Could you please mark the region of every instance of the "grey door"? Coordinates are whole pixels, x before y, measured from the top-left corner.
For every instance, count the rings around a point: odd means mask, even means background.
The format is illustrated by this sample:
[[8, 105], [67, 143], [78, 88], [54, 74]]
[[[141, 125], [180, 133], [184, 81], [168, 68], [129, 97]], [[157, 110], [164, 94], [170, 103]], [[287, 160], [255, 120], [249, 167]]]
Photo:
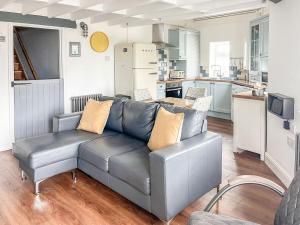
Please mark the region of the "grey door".
[[51, 132], [52, 132], [52, 119], [54, 115], [64, 113], [63, 90], [63, 79], [53, 79], [51, 80], [33, 80], [15, 81], [13, 82], [14, 94], [14, 120], [15, 140], [18, 140], [24, 138], [36, 136]]

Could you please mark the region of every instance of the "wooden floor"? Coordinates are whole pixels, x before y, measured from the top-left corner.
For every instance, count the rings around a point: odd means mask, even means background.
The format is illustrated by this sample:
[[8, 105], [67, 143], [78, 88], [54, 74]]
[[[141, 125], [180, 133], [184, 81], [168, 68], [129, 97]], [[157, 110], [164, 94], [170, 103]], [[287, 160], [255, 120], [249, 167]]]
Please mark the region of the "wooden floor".
[[[158, 219], [103, 185], [78, 170], [78, 181], [76, 185], [72, 184], [70, 173], [59, 175], [47, 180], [41, 184], [42, 193], [38, 198], [32, 193], [33, 187], [30, 181], [21, 182], [20, 177], [20, 172], [16, 160], [12, 157], [11, 153], [9, 151], [0, 153], [0, 224], [10, 224], [14, 225], [33, 224], [51, 224], [55, 225], [70, 224], [102, 225], [119, 224], [128, 224], [132, 225], [139, 224], [162, 224]], [[273, 224], [274, 214], [279, 203], [280, 199], [277, 195], [260, 187], [252, 186], [244, 186], [236, 189], [228, 193], [215, 207], [211, 212], [232, 216], [237, 218], [249, 220], [265, 225]], [[237, 154], [232, 154], [232, 124], [227, 121], [209, 118], [209, 130], [223, 134], [223, 185], [226, 184], [226, 180], [241, 174], [250, 174], [263, 176], [281, 184], [279, 181], [265, 164], [259, 160], [257, 155], [247, 153]], [[171, 224], [186, 224], [190, 213], [195, 211], [202, 210], [217, 190], [213, 190], [192, 204], [175, 217]]]

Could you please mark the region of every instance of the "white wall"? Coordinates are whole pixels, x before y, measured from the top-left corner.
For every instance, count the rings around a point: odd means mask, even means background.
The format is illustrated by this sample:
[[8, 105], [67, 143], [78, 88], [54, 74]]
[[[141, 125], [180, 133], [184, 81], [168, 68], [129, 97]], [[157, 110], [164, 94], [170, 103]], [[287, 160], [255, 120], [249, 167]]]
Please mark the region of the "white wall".
[[[75, 96], [89, 94], [101, 93], [105, 95], [114, 95], [114, 44], [122, 42], [126, 42], [127, 36], [126, 28], [121, 28], [118, 26], [112, 26], [110, 27], [103, 23], [101, 24], [95, 24], [89, 25], [89, 35], [96, 31], [100, 31], [104, 32], [108, 35], [110, 43], [108, 50], [103, 53], [98, 53], [92, 50], [90, 46], [89, 38], [83, 38], [80, 34], [79, 28], [78, 30], [70, 29], [63, 29], [63, 70], [65, 86], [65, 111], [70, 113], [71, 107], [70, 97]], [[128, 29], [128, 42], [152, 42], [152, 26], [144, 26], [142, 27], [133, 27]], [[69, 51], [69, 41], [81, 41], [81, 57], [69, 57], [68, 53]]]
[[4, 42], [0, 42], [0, 150], [7, 150], [11, 148], [11, 139], [10, 135], [11, 131], [10, 126], [10, 106], [9, 99], [10, 93], [9, 80], [8, 67], [9, 63], [8, 58], [8, 48], [9, 44], [8, 39], [8, 23], [6, 23], [0, 22], [0, 36], [4, 36], [6, 37], [6, 41]]
[[300, 93], [299, 89], [300, 79], [300, 72], [299, 68], [300, 62], [300, 28], [299, 24], [300, 14], [300, 0], [284, 0], [277, 4], [270, 4], [270, 35], [269, 58], [269, 91], [281, 93], [295, 98], [295, 119], [292, 123], [292, 131], [287, 131], [283, 129], [283, 120], [268, 113], [267, 161], [267, 162], [273, 170], [282, 180], [287, 185], [289, 184], [294, 175], [294, 168], [295, 152], [293, 147], [291, 148], [287, 143], [287, 137], [294, 139], [296, 132], [300, 132], [300, 116], [299, 112], [300, 108]]
[[[89, 35], [96, 31], [100, 31], [104, 32], [108, 35], [110, 43], [108, 50], [103, 53], [94, 52], [91, 48], [89, 42], [89, 38], [83, 38], [79, 29], [69, 29], [65, 28], [61, 29], [62, 33], [62, 68], [65, 90], [65, 113], [71, 112], [71, 105], [70, 98], [73, 96], [100, 93], [107, 95], [114, 95], [114, 44], [127, 41], [127, 30], [118, 26], [113, 26], [109, 27], [104, 23], [100, 24], [89, 24]], [[8, 54], [12, 43], [12, 34], [11, 23], [0, 22], [0, 36], [6, 36], [6, 42], [0, 42], [0, 104], [1, 108], [0, 113], [0, 151], [11, 149], [13, 137], [13, 130], [10, 123], [14, 118], [11, 108], [10, 101], [10, 92], [12, 92], [10, 84], [12, 73], [9, 75], [9, 56], [12, 62], [13, 56]], [[137, 27], [129, 28], [128, 33], [128, 42], [152, 42], [152, 26], [148, 25], [143, 27]], [[81, 57], [69, 57], [69, 42], [77, 42], [81, 42]]]
[[250, 34], [249, 36], [250, 29], [249, 27], [250, 21], [258, 17], [254, 12], [253, 14], [243, 15], [231, 17], [194, 22], [188, 24], [188, 26], [198, 30], [200, 30], [200, 58], [201, 64], [207, 71], [209, 68], [209, 42], [229, 41], [231, 45], [230, 51], [230, 57], [244, 57], [245, 52], [244, 49], [244, 45], [249, 42]]

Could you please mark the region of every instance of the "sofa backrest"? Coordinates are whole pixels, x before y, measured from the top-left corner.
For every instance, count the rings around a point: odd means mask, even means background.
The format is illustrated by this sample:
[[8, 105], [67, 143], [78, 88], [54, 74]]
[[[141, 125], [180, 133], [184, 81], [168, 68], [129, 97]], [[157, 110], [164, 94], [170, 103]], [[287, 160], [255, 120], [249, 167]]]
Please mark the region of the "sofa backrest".
[[192, 109], [180, 107], [177, 107], [173, 105], [163, 104], [161, 104], [161, 107], [163, 107], [168, 111], [174, 113], [184, 113], [184, 118], [183, 125], [182, 129], [181, 140], [184, 140], [192, 137], [203, 132], [206, 129], [203, 129], [204, 122], [206, 121], [206, 113]]
[[110, 110], [109, 118], [108, 119], [106, 124], [106, 128], [112, 130], [123, 133], [123, 127], [122, 123], [123, 119], [123, 112], [124, 102], [127, 100], [122, 98], [117, 98], [105, 96], [101, 96], [99, 100], [102, 101], [110, 100], [114, 100], [114, 101]]
[[133, 101], [129, 100], [124, 103], [123, 114], [123, 132], [129, 135], [145, 141], [147, 142], [149, 140], [154, 124], [156, 113], [159, 105], [156, 103], [149, 103]]

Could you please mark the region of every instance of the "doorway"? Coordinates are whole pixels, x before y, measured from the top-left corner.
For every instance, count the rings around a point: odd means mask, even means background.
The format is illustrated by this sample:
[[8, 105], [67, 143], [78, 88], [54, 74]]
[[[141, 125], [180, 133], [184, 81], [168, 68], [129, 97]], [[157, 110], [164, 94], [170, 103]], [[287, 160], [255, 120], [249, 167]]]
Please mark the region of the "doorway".
[[14, 73], [12, 85], [14, 96], [14, 132], [15, 140], [41, 135], [47, 133], [52, 132], [52, 120], [54, 115], [64, 113], [64, 106], [63, 81], [60, 72], [60, 34], [59, 30], [16, 26], [13, 29], [13, 57]]

